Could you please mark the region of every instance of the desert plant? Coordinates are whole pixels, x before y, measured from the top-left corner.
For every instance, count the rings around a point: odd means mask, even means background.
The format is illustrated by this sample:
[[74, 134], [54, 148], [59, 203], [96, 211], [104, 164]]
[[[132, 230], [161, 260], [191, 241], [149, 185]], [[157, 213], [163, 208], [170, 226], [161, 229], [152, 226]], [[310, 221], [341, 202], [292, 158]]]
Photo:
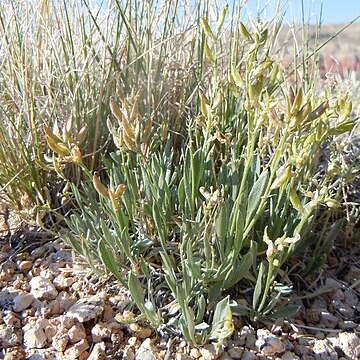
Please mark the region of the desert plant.
[[[139, 310], [155, 328], [180, 333], [189, 341], [199, 345], [213, 338], [219, 343], [233, 332], [232, 313], [241, 311], [256, 316], [282, 317], [295, 309], [290, 307], [287, 313], [281, 307], [288, 302], [291, 288], [286, 262], [292, 254], [312, 247], [317, 265], [324, 259], [341, 224], [328, 225], [331, 214], [340, 206], [341, 186], [333, 187], [334, 175], [342, 176], [336, 166], [319, 167], [321, 149], [327, 145], [331, 154], [335, 149], [331, 144], [335, 138], [351, 130], [356, 123], [350, 119], [351, 103], [344, 99], [331, 100], [313, 95], [313, 89], [298, 83], [294, 89], [288, 82], [280, 64], [270, 56], [278, 26], [253, 21], [250, 27], [241, 23], [228, 30], [225, 25], [227, 7], [220, 11], [215, 26], [205, 17], [200, 17], [200, 37], [192, 54], [200, 56], [192, 60], [195, 73], [202, 75], [195, 88], [196, 98], [190, 93], [174, 116], [182, 122], [166, 121], [156, 110], [166, 98], [160, 99], [160, 104], [148, 101], [154, 91], [152, 87], [135, 88], [132, 92], [119, 91], [111, 102], [112, 115], [107, 123], [118, 150], [103, 159], [104, 170], [94, 174], [82, 161], [75, 161], [86, 179], [80, 186], [61, 174], [71, 187], [75, 209], [65, 220], [69, 229], [60, 232], [60, 236], [77, 250], [100, 275], [111, 273], [129, 290]], [[230, 296], [229, 290], [234, 288], [251, 290], [252, 304], [246, 309], [239, 308]], [[311, 237], [315, 217], [320, 214], [325, 221], [320, 236]], [[130, 23], [131, 16], [122, 13], [125, 23]], [[155, 55], [149, 69], [160, 60]], [[299, 271], [304, 267], [299, 263], [293, 269]], [[227, 52], [227, 60], [220, 56]], [[54, 168], [58, 160], [54, 157]]]

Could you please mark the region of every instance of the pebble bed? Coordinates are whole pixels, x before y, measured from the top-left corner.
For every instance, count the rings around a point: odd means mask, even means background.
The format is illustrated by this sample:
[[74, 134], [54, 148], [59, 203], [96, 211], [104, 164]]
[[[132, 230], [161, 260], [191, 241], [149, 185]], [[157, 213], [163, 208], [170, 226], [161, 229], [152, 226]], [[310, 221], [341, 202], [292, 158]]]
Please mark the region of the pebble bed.
[[317, 286], [328, 286], [331, 291], [307, 300], [297, 301], [301, 308], [294, 319], [277, 324], [252, 323], [241, 318], [234, 318], [235, 331], [219, 350], [212, 343], [197, 349], [179, 338], [162, 338], [152, 329], [144, 324], [126, 322], [134, 315], [131, 311], [131, 302], [125, 290], [113, 281], [100, 282], [91, 275], [88, 270], [66, 245], [58, 241], [54, 241], [28, 248], [16, 254], [9, 241], [4, 239], [0, 245], [0, 359], [12, 360], [69, 359], [116, 359], [139, 360], [174, 359], [178, 360], [193, 359], [205, 360], [216, 359], [243, 359], [247, 360], [262, 359], [360, 359], [360, 263], [359, 250], [352, 250], [352, 256], [340, 255], [330, 257], [324, 271], [316, 280]]

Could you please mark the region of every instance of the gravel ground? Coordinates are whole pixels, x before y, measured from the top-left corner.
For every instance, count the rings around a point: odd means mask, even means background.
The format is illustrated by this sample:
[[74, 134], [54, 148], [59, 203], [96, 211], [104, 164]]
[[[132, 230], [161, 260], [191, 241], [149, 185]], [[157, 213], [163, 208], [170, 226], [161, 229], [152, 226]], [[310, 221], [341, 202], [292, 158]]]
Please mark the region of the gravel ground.
[[113, 281], [100, 282], [93, 277], [67, 246], [58, 241], [48, 241], [31, 233], [24, 236], [0, 241], [0, 359], [15, 360], [26, 359], [129, 359], [147, 360], [164, 359], [284, 359], [360, 359], [360, 259], [360, 248], [352, 248], [351, 255], [336, 251], [330, 257], [324, 270], [312, 278], [312, 289], [327, 285], [332, 291], [303, 301], [298, 300], [301, 309], [294, 319], [277, 324], [256, 323], [245, 319], [235, 318], [235, 332], [220, 349], [215, 349], [213, 343], [198, 349], [177, 338], [161, 338], [145, 324], [127, 325], [125, 320], [132, 317], [131, 302], [126, 292]]

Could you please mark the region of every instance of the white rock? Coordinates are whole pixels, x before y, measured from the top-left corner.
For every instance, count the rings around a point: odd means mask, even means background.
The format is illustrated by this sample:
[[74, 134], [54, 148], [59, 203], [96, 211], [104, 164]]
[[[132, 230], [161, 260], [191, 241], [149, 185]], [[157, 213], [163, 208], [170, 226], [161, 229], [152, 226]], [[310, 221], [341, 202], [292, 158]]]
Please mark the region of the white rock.
[[24, 350], [20, 347], [18, 347], [8, 348], [5, 354], [4, 360], [25, 360], [26, 358], [26, 354]]
[[78, 301], [70, 308], [66, 314], [69, 317], [76, 318], [81, 322], [85, 322], [95, 318], [101, 315], [104, 309], [103, 301], [99, 300], [95, 298], [85, 298]]
[[64, 273], [60, 273], [59, 275], [55, 277], [53, 282], [55, 286], [58, 290], [64, 290], [69, 288], [76, 280], [76, 278], [74, 277], [67, 277]]
[[[102, 360], [106, 358], [106, 350], [105, 343], [103, 342], [99, 342], [94, 345], [93, 350], [92, 350], [88, 359], [89, 360]], [[125, 358], [124, 355], [125, 355], [124, 353], [123, 358]]]
[[22, 340], [22, 333], [20, 329], [7, 326], [8, 325], [0, 325], [0, 348], [7, 348], [17, 346], [21, 344]]
[[5, 289], [0, 292], [0, 308], [3, 309], [9, 308], [12, 303], [13, 303], [13, 299], [19, 294], [16, 292], [10, 291], [7, 289]]
[[16, 312], [20, 312], [26, 309], [31, 305], [34, 300], [34, 296], [31, 294], [18, 294], [13, 300], [13, 310]]
[[58, 293], [54, 285], [47, 279], [43, 277], [39, 276], [35, 277], [30, 280], [31, 293], [36, 299], [43, 300], [50, 300], [48, 301], [55, 299], [58, 294]]
[[3, 320], [6, 325], [10, 327], [21, 328], [21, 320], [17, 314], [11, 311], [9, 311], [6, 316], [3, 317]]
[[86, 334], [84, 326], [82, 323], [76, 323], [69, 329], [68, 334], [70, 343], [73, 344], [78, 342], [81, 340], [86, 338]]
[[52, 342], [52, 346], [58, 351], [61, 352], [65, 351], [66, 348], [68, 343], [69, 343], [69, 337], [67, 333], [61, 333], [58, 332], [53, 338]]
[[345, 354], [347, 356], [352, 359], [356, 359], [360, 357], [360, 337], [358, 334], [350, 332], [341, 332], [343, 333], [339, 333], [337, 337], [329, 337], [329, 340], [334, 344], [332, 345], [337, 346], [342, 349], [342, 350]]
[[160, 360], [160, 358], [158, 352], [152, 344], [150, 339], [146, 339], [141, 345], [137, 351], [136, 354], [135, 360]]
[[272, 334], [272, 333], [265, 329], [259, 329], [257, 332], [258, 339], [255, 344], [258, 349], [261, 353], [262, 355], [267, 356], [273, 356], [276, 354], [281, 353], [285, 351], [285, 346], [282, 341]]
[[27, 347], [32, 348], [43, 348], [47, 342], [47, 338], [43, 330], [40, 326], [36, 325], [30, 327], [25, 330], [24, 331], [24, 342]]
[[220, 357], [224, 352], [224, 350], [220, 347], [221, 348], [216, 348], [213, 344], [209, 344], [199, 349], [199, 350], [204, 360], [212, 360], [219, 359]]
[[89, 348], [89, 345], [85, 338], [79, 342], [73, 345], [66, 350], [64, 354], [66, 359], [72, 360], [77, 358], [78, 357]]

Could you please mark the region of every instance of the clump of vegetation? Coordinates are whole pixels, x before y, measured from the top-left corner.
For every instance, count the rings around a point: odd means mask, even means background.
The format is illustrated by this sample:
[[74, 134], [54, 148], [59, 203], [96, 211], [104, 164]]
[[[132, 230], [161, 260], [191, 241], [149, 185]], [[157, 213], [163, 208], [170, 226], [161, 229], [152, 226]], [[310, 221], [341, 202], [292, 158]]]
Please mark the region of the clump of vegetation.
[[[23, 81], [32, 84], [32, 109], [9, 111], [14, 89], [9, 84], [2, 100], [9, 124], [18, 131], [1, 142], [4, 157], [6, 139], [11, 139], [10, 148], [14, 152], [18, 140], [25, 151], [20, 160], [33, 168], [33, 172], [15, 173], [1, 160], [0, 175], [6, 201], [17, 191], [22, 194], [29, 192], [35, 207], [38, 223], [42, 223], [40, 209], [51, 209], [67, 226], [62, 229], [52, 228], [82, 256], [100, 276], [111, 274], [129, 291], [141, 314], [157, 329], [180, 334], [197, 345], [215, 339], [219, 344], [233, 332], [232, 314], [277, 318], [290, 315], [297, 309], [288, 305], [292, 286], [289, 275], [296, 272], [309, 272], [325, 260], [342, 225], [342, 215], [337, 222], [331, 217], [341, 211], [342, 192], [348, 178], [338, 165], [337, 138], [355, 128], [355, 121], [350, 118], [352, 105], [346, 96], [333, 98], [314, 94], [315, 85], [306, 74], [308, 64], [292, 69], [295, 81], [288, 81], [289, 71], [272, 52], [280, 25], [251, 21], [249, 25], [239, 21], [240, 8], [222, 8], [212, 22], [209, 15], [210, 5], [198, 1], [192, 23], [186, 22], [188, 7], [181, 8], [167, 0], [152, 7], [149, 3], [128, 1], [125, 6], [117, 0], [110, 2], [104, 25], [85, 0], [77, 9], [81, 25], [77, 34], [83, 47], [76, 47], [67, 4], [62, 8], [63, 20], [49, 10], [41, 19], [50, 22], [56, 20], [65, 28], [55, 33], [63, 48], [61, 58], [38, 65]], [[49, 194], [61, 195], [63, 203], [71, 204], [71, 213], [62, 216], [54, 204], [42, 194], [47, 189]], [[313, 254], [306, 266], [295, 260], [290, 270], [287, 264], [290, 257], [311, 249]], [[239, 294], [251, 294], [251, 305], [242, 308], [230, 294], [235, 288]], [[39, 111], [40, 76], [51, 64], [45, 83], [43, 112]], [[31, 125], [35, 136], [28, 138], [24, 134]], [[104, 151], [108, 133], [113, 143]], [[320, 157], [325, 146], [328, 152], [325, 160]], [[35, 176], [40, 176], [39, 185], [33, 186]], [[55, 114], [70, 110], [66, 117]], [[91, 16], [84, 21], [84, 10]], [[49, 40], [51, 34], [43, 30]]]

